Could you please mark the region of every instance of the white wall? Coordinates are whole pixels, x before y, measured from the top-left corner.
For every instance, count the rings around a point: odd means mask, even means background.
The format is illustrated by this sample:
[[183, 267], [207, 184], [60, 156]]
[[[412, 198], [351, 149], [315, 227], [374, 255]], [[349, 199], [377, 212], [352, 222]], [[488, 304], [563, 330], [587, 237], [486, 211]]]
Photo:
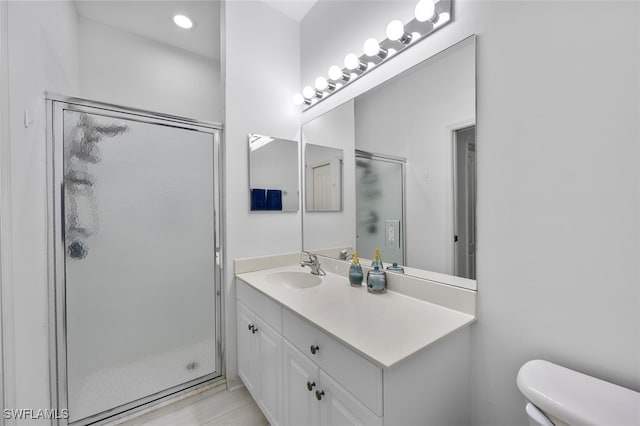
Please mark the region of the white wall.
[[473, 39], [449, 50], [418, 69], [407, 72], [398, 79], [359, 96], [355, 102], [356, 148], [375, 153], [405, 157], [406, 161], [406, 265], [441, 273], [454, 274], [453, 247], [454, 224], [453, 217], [453, 129], [475, 123], [475, 50]]
[[85, 18], [79, 18], [80, 78], [81, 76], [80, 95], [88, 99], [207, 121], [221, 122], [223, 117], [223, 100], [219, 61], [184, 50]]
[[[453, 22], [395, 59], [302, 115], [304, 122], [474, 32], [478, 37], [478, 320], [472, 330], [472, 423], [479, 425], [526, 425], [523, 400], [514, 382], [518, 368], [530, 358], [545, 358], [640, 391], [640, 234], [639, 75], [640, 10], [637, 2], [557, 1], [553, 2], [455, 1]], [[367, 17], [368, 3], [359, 2], [358, 19], [351, 13], [340, 14], [340, 2], [321, 1], [304, 21], [302, 50], [302, 86], [346, 54], [340, 40], [350, 37], [343, 29], [356, 27], [361, 33], [373, 23]], [[388, 19], [406, 12], [400, 3], [388, 7]], [[316, 24], [331, 21], [330, 27]]]
[[[303, 144], [309, 143], [343, 150], [343, 206], [342, 211], [334, 212], [310, 212], [304, 211], [304, 230], [303, 241], [305, 250], [314, 251], [321, 249], [340, 247], [356, 247], [355, 242], [355, 145], [354, 102], [347, 102], [325, 115], [305, 124], [302, 133]], [[327, 232], [328, 228], [332, 232]]]
[[[47, 231], [46, 168], [44, 91], [48, 90], [63, 93], [77, 92], [78, 61], [77, 56], [77, 27], [75, 11], [71, 2], [58, 1], [34, 2], [8, 2], [10, 139], [1, 143], [10, 145], [10, 164], [1, 165], [10, 168], [11, 206], [3, 206], [3, 214], [11, 213], [11, 275], [8, 285], [9, 292], [2, 295], [8, 298], [2, 305], [12, 311], [2, 314], [11, 321], [3, 324], [4, 332], [13, 335], [14, 345], [6, 347], [7, 365], [6, 400], [10, 408], [49, 408], [49, 345], [47, 277]], [[23, 113], [29, 111], [35, 122], [25, 129]]]
[[225, 43], [222, 50], [224, 76], [226, 87], [225, 139], [226, 243], [226, 262], [225, 317], [227, 376], [232, 380], [237, 378], [236, 361], [236, 334], [235, 291], [232, 259], [297, 251], [301, 250], [301, 212], [274, 214], [250, 214], [247, 150], [247, 134], [254, 133], [295, 140], [299, 140], [300, 111], [291, 101], [291, 95], [299, 90], [299, 27], [298, 23], [260, 2], [255, 1], [225, 2], [222, 13]]

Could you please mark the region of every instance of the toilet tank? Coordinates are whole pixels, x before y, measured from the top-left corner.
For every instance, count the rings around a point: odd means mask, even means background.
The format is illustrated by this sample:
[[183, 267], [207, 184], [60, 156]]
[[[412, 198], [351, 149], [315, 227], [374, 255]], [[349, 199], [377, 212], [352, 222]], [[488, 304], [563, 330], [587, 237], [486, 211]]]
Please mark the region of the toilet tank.
[[517, 385], [524, 396], [555, 424], [582, 425], [588, 424], [597, 425], [636, 426], [640, 425], [640, 393], [578, 372], [543, 360], [533, 360], [524, 364], [520, 369], [517, 376]]

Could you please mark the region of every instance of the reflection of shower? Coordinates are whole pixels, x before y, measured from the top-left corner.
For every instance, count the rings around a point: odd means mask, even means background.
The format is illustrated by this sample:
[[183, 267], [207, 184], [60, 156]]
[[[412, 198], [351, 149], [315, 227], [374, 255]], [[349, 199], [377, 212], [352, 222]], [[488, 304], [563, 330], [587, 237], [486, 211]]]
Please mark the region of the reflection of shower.
[[356, 180], [355, 184], [356, 200], [356, 247], [360, 256], [364, 258], [373, 258], [376, 248], [381, 248], [385, 259], [389, 262], [397, 262], [403, 265], [404, 257], [404, 170], [405, 160], [401, 158], [381, 155], [360, 150], [356, 150]]
[[361, 204], [362, 211], [360, 209], [357, 218], [362, 228], [367, 230], [371, 234], [377, 234], [379, 215], [376, 208], [377, 204], [376, 201], [382, 196], [381, 189], [379, 185], [380, 175], [376, 168], [374, 163], [367, 159], [356, 158], [356, 168], [359, 172], [357, 174], [358, 180], [356, 184], [360, 195], [362, 195], [362, 200], [367, 200]]
[[67, 134], [69, 143], [65, 145], [65, 151], [64, 155], [65, 167], [64, 181], [66, 193], [66, 217], [67, 225], [66, 229], [68, 245], [67, 250], [71, 258], [82, 259], [86, 257], [88, 250], [86, 243], [86, 239], [98, 230], [98, 210], [94, 193], [94, 189], [96, 182], [95, 177], [90, 173], [88, 165], [100, 163], [101, 159], [98, 143], [106, 137], [113, 137], [128, 131], [128, 126], [115, 124], [107, 125], [99, 125], [96, 120], [81, 112], [77, 121]]

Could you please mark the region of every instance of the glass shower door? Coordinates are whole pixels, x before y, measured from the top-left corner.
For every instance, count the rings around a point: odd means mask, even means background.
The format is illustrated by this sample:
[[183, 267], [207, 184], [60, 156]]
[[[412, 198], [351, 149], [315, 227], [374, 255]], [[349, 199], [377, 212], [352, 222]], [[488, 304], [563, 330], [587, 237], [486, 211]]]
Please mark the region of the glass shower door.
[[63, 185], [61, 200], [64, 236], [64, 314], [66, 318], [66, 395], [71, 423], [120, 411], [133, 403], [173, 389], [180, 385], [219, 376], [221, 371], [218, 347], [218, 315], [215, 217], [217, 169], [215, 155], [216, 130], [196, 128], [169, 121], [143, 119], [139, 116], [111, 113], [97, 109], [73, 106], [59, 108], [57, 113], [62, 122], [62, 147], [54, 145]]
[[355, 184], [356, 202], [356, 249], [362, 258], [373, 259], [377, 248], [381, 248], [383, 263], [388, 264], [396, 262], [402, 266], [404, 262], [404, 161], [385, 158], [361, 151], [356, 151], [356, 180]]

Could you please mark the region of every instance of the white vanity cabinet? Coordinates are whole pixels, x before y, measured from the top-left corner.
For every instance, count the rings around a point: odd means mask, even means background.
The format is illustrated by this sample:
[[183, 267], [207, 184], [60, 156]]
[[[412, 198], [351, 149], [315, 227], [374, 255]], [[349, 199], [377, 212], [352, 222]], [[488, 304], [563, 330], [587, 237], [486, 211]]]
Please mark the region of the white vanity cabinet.
[[[465, 327], [438, 339], [419, 351], [410, 353], [392, 365], [386, 366], [374, 356], [365, 356], [346, 341], [338, 339], [324, 328], [311, 322], [293, 310], [238, 278], [236, 284], [237, 301], [238, 367], [239, 376], [272, 425], [295, 426], [373, 425], [378, 426], [469, 424], [469, 328]], [[379, 315], [386, 314], [395, 321], [390, 328], [409, 344], [411, 336], [427, 334], [438, 324], [458, 318], [454, 311], [426, 306], [427, 312], [436, 312], [431, 321], [439, 321], [436, 325], [426, 322], [421, 323], [407, 317], [409, 308], [393, 315], [387, 311], [376, 311]], [[371, 333], [368, 316], [362, 316], [357, 324], [363, 333]], [[380, 347], [385, 348], [390, 337], [372, 333]], [[372, 305], [376, 299], [367, 299], [366, 309], [373, 310]], [[331, 309], [322, 305], [312, 309]], [[363, 297], [377, 297], [369, 295], [363, 291]], [[339, 292], [342, 287], [335, 287], [334, 292]]]
[[282, 336], [242, 303], [238, 301], [237, 306], [238, 332], [238, 373], [243, 382], [260, 407], [272, 426], [281, 425], [282, 353]]
[[294, 426], [299, 425], [320, 426], [347, 425], [382, 425], [382, 418], [377, 416], [323, 370], [285, 339], [284, 344], [284, 424]]

